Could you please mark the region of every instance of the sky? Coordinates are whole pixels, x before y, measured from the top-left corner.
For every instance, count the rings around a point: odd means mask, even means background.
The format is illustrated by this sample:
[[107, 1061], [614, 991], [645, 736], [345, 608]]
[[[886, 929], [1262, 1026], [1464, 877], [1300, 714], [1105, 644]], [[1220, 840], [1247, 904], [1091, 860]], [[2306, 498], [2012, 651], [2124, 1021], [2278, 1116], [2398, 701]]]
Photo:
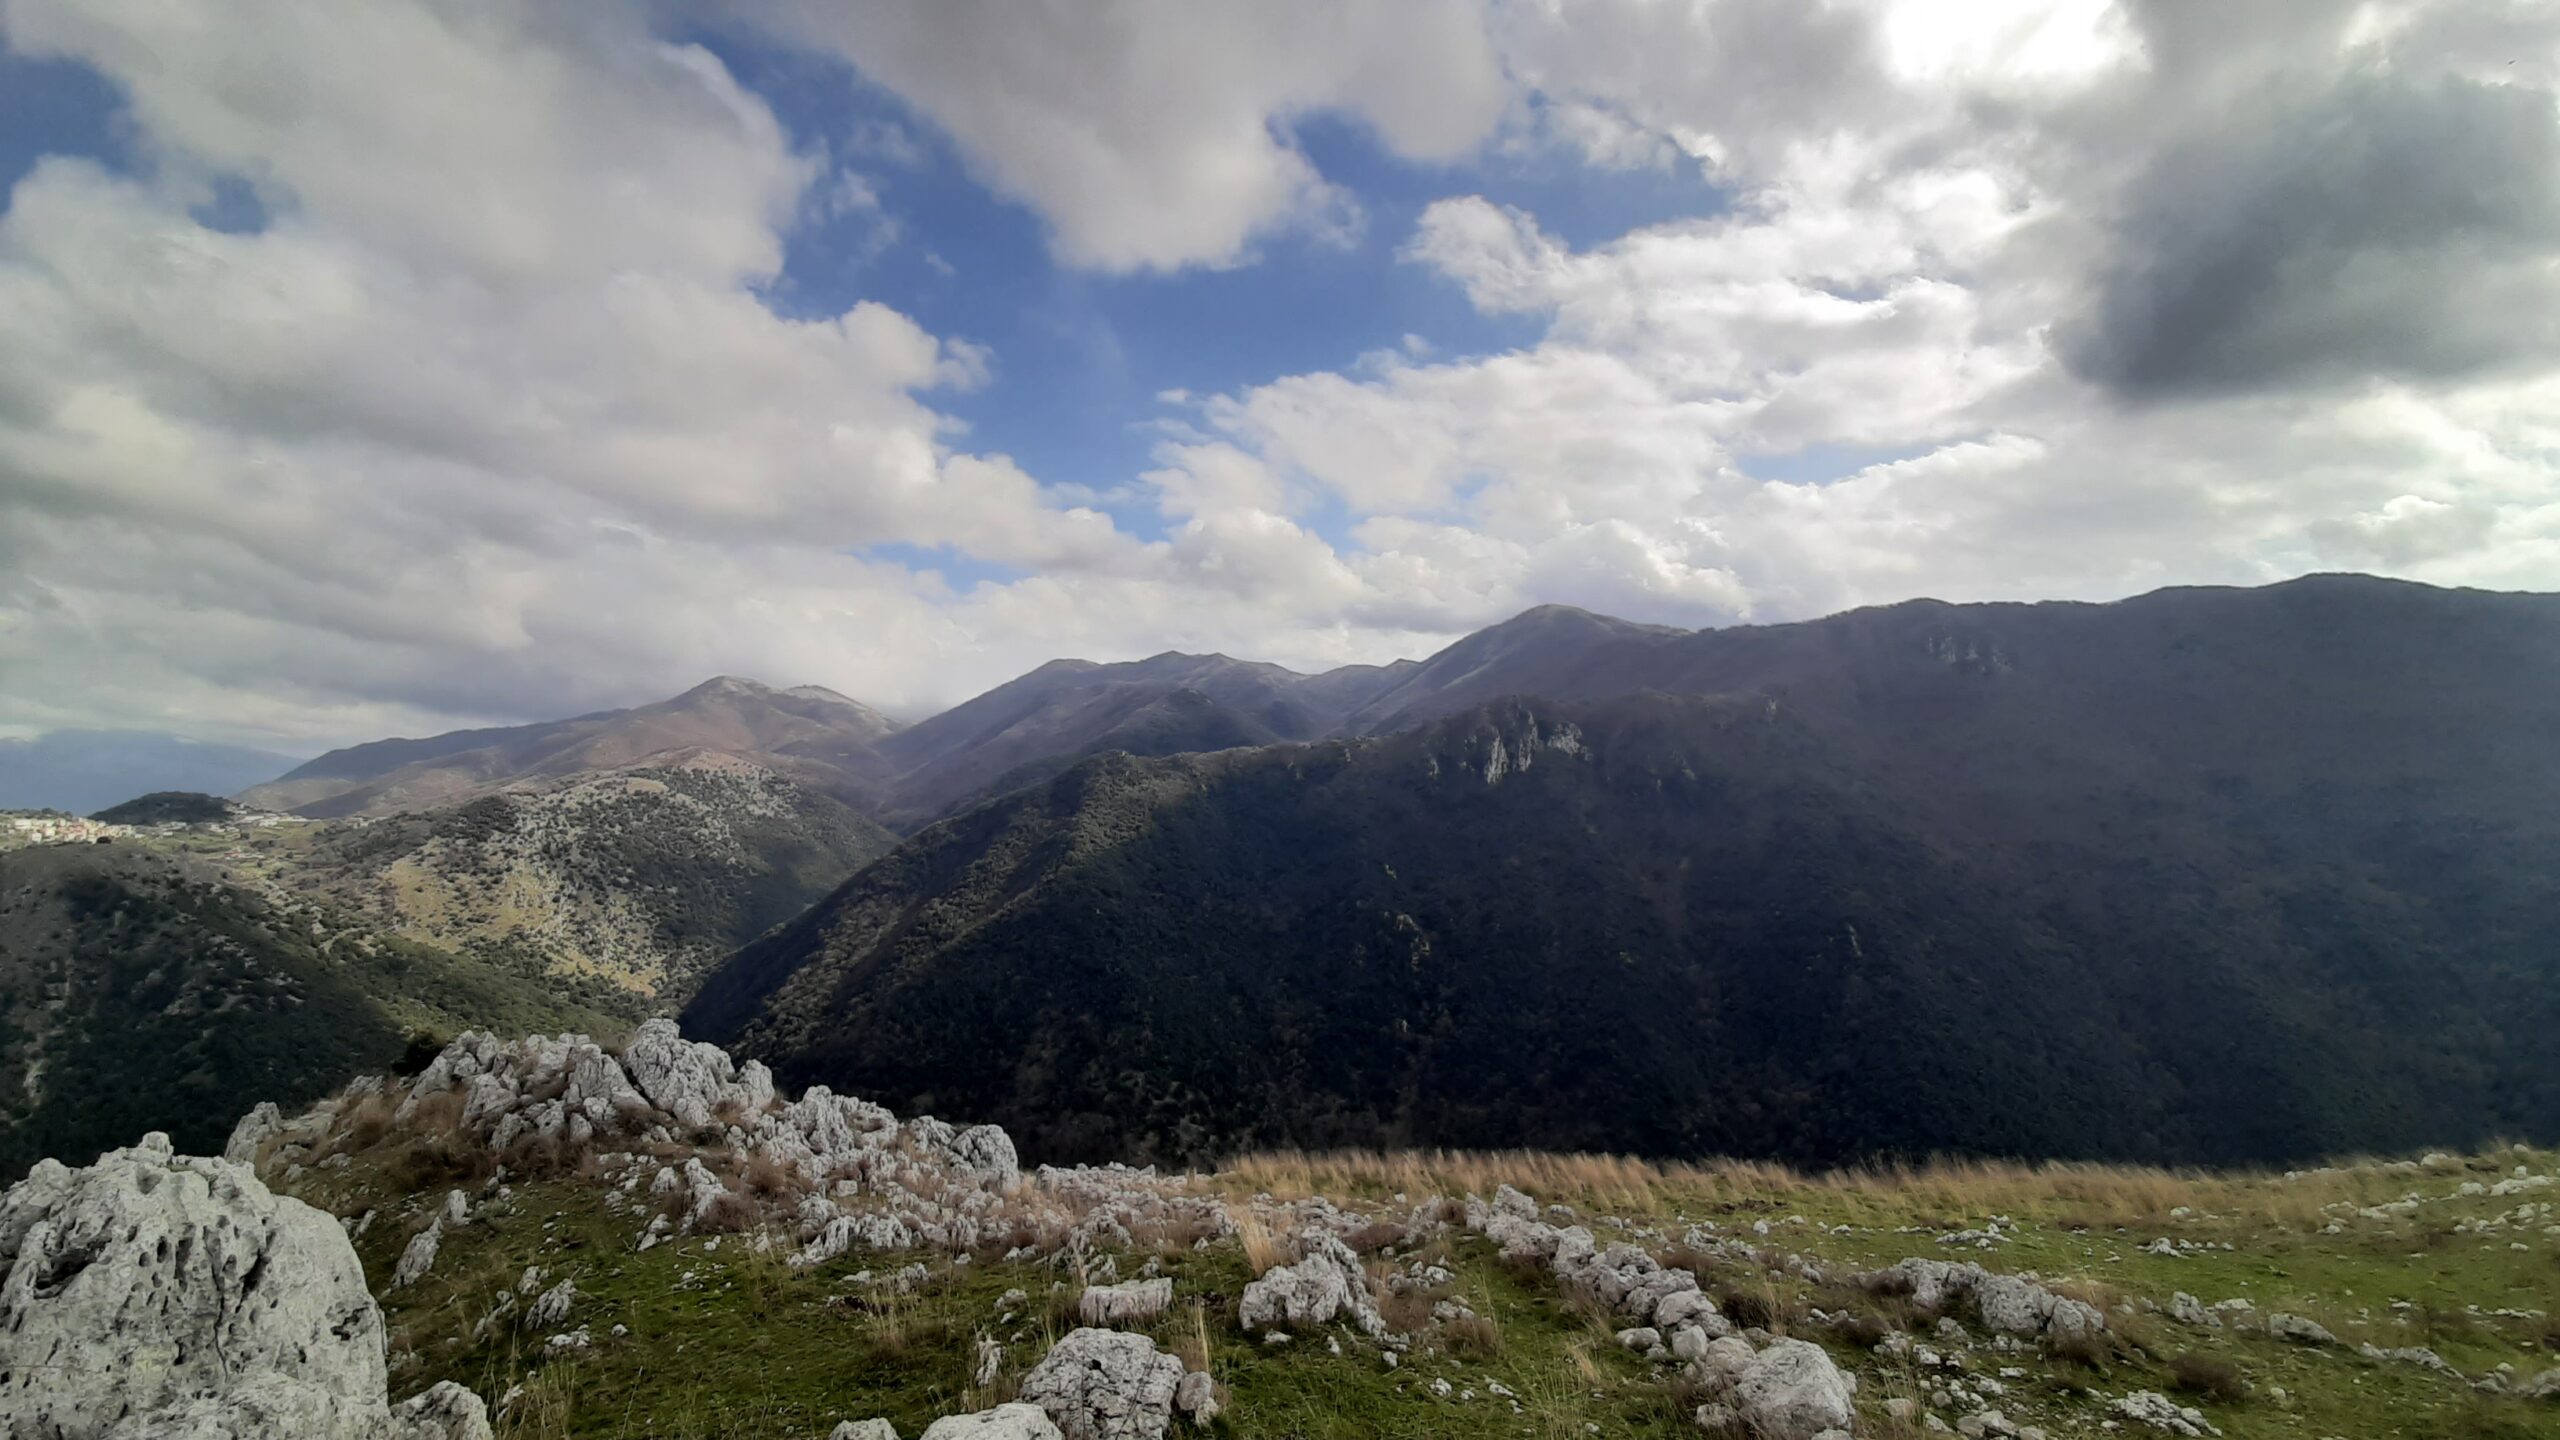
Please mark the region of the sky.
[[2170, 584], [2254, 584], [2330, 569], [2508, 589], [2560, 589], [2560, 9], [2542, 0], [2055, 0], [920, 0], [651, 2], [0, 0], [0, 734], [125, 727], [287, 750], [644, 703], [721, 672], [828, 686], [904, 716], [928, 713], [1050, 659], [1214, 650], [1306, 668], [1418, 655], [1540, 602], [1689, 626], [1781, 621], [1904, 599], [2110, 599]]

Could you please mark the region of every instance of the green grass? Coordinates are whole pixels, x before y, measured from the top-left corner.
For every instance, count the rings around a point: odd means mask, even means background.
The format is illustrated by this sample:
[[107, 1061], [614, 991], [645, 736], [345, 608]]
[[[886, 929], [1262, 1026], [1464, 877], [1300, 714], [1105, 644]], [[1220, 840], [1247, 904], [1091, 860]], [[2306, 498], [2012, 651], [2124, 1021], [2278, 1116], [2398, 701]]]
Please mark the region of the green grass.
[[[572, 1179], [524, 1185], [447, 1237], [425, 1283], [387, 1296], [398, 1395], [453, 1378], [493, 1400], [524, 1386], [499, 1428], [505, 1440], [563, 1437], [822, 1437], [839, 1421], [881, 1414], [912, 1436], [937, 1416], [996, 1404], [1073, 1320], [1079, 1276], [1056, 1264], [859, 1253], [803, 1274], [738, 1235], [633, 1248], [641, 1213], [607, 1216], [596, 1183]], [[2488, 1171], [2413, 1173], [2367, 1168], [2337, 1178], [2189, 1177], [2195, 1213], [2091, 1225], [2089, 1201], [2039, 1198], [2013, 1179], [1977, 1178], [1985, 1208], [1953, 1207], [1943, 1186], [1878, 1187], [1757, 1171], [1759, 1190], [1671, 1181], [1615, 1216], [1672, 1237], [1697, 1220], [1747, 1238], [1766, 1219], [1765, 1247], [1814, 1259], [1834, 1276], [1918, 1253], [2095, 1286], [2094, 1296], [2165, 1304], [2173, 1290], [2311, 1315], [2351, 1344], [2430, 1345], [2468, 1373], [2507, 1364], [2523, 1377], [2560, 1363], [2549, 1323], [2472, 1312], [2549, 1309], [2560, 1292], [2560, 1240], [2534, 1227], [2479, 1236], [2450, 1230], [2553, 1194], [2435, 1200], [2410, 1219], [2354, 1220], [2338, 1235], [2303, 1220], [2305, 1186], [2323, 1203], [2368, 1204], [2414, 1190], [2433, 1197]], [[1479, 1238], [1444, 1239], [1455, 1291], [1499, 1331], [1490, 1353], [1425, 1326], [1398, 1367], [1348, 1332], [1302, 1335], [1277, 1348], [1238, 1330], [1233, 1305], [1251, 1275], [1236, 1241], [1154, 1256], [1176, 1283], [1176, 1305], [1149, 1330], [1170, 1351], [1205, 1338], [1208, 1367], [1230, 1395], [1216, 1434], [1278, 1438], [1696, 1435], [1667, 1379], [1562, 1299], [1550, 1278], [1503, 1264]], [[2122, 1344], [2096, 1364], [2033, 1351], [1972, 1350], [1970, 1375], [1995, 1377], [2004, 1414], [2057, 1435], [2098, 1434], [2098, 1396], [2154, 1388], [2200, 1408], [2233, 1440], [2560, 1436], [2560, 1404], [2481, 1395], [2455, 1379], [2243, 1332], [2185, 1327], [2160, 1314], [2117, 1315]], [[1928, 1397], [1944, 1374], [1860, 1348], [1804, 1319], [1805, 1310], [1891, 1309], [1838, 1283], [1820, 1285], [1751, 1268], [1709, 1270], [1707, 1285], [1764, 1294], [1780, 1329], [1822, 1342], [1861, 1378], [1862, 1434], [1900, 1437], [1884, 1406], [1893, 1395]], [[388, 1170], [378, 1150], [344, 1172], [308, 1171], [290, 1188], [344, 1215], [382, 1206], [359, 1248], [377, 1288], [442, 1188], [380, 1201]], [[546, 1354], [541, 1337], [504, 1323], [479, 1336], [473, 1327], [530, 1263], [577, 1283], [581, 1298], [567, 1323], [595, 1336], [587, 1352]], [[2246, 1380], [2245, 1399], [2178, 1393], [2170, 1362], [2184, 1352], [2228, 1363]], [[2016, 1239], [1992, 1251], [1937, 1246], [1931, 1232], [1995, 1215], [2010, 1215]], [[983, 1334], [1006, 1345], [1005, 1370], [985, 1391], [972, 1386], [973, 1343]], [[907, 1296], [854, 1280], [922, 1259], [933, 1278]], [[2161, 1234], [2236, 1248], [2165, 1259], [2139, 1248]], [[2499, 1154], [2494, 1163], [2550, 1171], [2553, 1156]], [[1031, 1299], [1001, 1324], [995, 1302], [1009, 1288]], [[1148, 1262], [1143, 1252], [1115, 1257], [1124, 1277]], [[1621, 1231], [1584, 1213], [1605, 1242]]]

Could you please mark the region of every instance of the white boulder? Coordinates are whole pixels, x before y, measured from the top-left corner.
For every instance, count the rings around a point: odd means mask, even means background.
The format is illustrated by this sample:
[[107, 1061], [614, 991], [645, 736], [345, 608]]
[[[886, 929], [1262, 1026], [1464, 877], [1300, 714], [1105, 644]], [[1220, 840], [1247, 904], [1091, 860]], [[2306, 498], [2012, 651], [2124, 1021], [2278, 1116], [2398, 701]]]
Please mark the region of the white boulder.
[[1853, 1422], [1854, 1379], [1841, 1371], [1820, 1346], [1802, 1340], [1778, 1339], [1760, 1352], [1734, 1382], [1730, 1404], [1762, 1440], [1809, 1440], [1824, 1431], [1849, 1429]]
[[394, 1411], [385, 1404], [384, 1326], [352, 1247], [336, 1221], [300, 1201], [271, 1194], [247, 1166], [220, 1159], [175, 1156], [157, 1133], [80, 1171], [46, 1160], [0, 1198], [0, 1432], [20, 1440], [212, 1440], [288, 1434], [303, 1440], [487, 1440], [486, 1411], [469, 1392], [445, 1385]]
[[1019, 1396], [1043, 1409], [1067, 1440], [1161, 1440], [1170, 1424], [1174, 1399], [1185, 1372], [1181, 1360], [1158, 1350], [1152, 1340], [1142, 1335], [1082, 1327], [1066, 1336], [1023, 1378]]

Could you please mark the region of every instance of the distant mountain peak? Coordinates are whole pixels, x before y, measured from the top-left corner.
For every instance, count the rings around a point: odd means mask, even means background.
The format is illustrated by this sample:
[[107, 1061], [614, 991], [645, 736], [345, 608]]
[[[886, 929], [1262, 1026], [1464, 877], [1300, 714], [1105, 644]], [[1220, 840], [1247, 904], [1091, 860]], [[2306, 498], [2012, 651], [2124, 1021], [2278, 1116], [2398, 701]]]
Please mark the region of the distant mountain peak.
[[764, 696], [779, 693], [772, 687], [751, 679], [722, 673], [708, 679], [675, 697], [678, 703], [698, 699], [731, 696]]

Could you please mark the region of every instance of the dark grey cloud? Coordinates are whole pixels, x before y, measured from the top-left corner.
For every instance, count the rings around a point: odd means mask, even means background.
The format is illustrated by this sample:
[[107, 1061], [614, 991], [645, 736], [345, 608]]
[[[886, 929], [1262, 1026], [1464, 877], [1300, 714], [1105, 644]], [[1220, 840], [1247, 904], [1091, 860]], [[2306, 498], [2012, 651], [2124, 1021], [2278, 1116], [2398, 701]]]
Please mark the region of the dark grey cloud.
[[2134, 180], [2116, 217], [2089, 309], [2061, 329], [2062, 351], [2077, 374], [2134, 397], [2290, 390], [2378, 377], [2438, 382], [2560, 356], [2560, 119], [2551, 92], [2525, 85], [2361, 74], [2305, 97], [2256, 101], [2215, 120], [2206, 134], [2163, 150]]

